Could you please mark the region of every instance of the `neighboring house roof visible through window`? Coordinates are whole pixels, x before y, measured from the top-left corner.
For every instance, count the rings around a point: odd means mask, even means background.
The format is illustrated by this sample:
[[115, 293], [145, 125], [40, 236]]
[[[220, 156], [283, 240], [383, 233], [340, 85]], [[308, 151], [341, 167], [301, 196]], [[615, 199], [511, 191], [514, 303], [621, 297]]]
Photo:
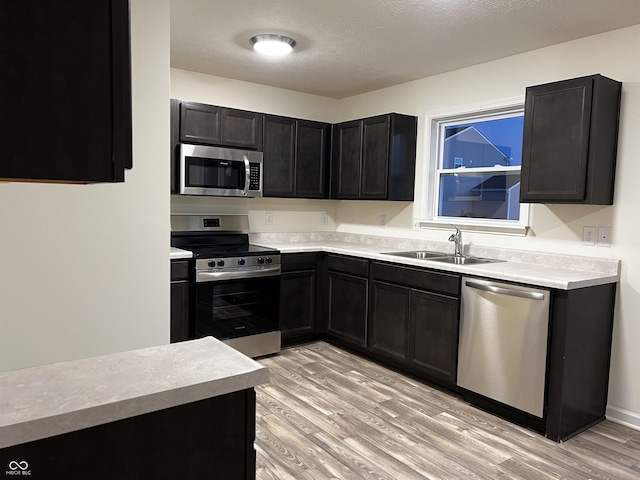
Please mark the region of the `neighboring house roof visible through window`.
[[[490, 167], [496, 165], [505, 166], [509, 165], [510, 156], [498, 147], [496, 146], [473, 126], [469, 126], [462, 129], [456, 128], [453, 134], [449, 135], [444, 141], [443, 164], [443, 169], [463, 167], [469, 168]], [[509, 150], [507, 146], [501, 148]]]

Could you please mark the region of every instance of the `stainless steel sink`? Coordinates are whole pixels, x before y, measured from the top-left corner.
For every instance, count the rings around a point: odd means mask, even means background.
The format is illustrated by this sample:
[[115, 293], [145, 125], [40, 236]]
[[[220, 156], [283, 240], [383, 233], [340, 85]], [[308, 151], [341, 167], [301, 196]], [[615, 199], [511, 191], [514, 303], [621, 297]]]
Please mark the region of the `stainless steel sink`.
[[402, 252], [386, 252], [383, 254], [416, 259], [421, 259], [446, 263], [461, 265], [477, 264], [502, 262], [504, 260], [499, 260], [486, 258], [467, 256], [458, 256], [441, 252], [427, 251], [406, 251]]
[[434, 257], [442, 257], [448, 255], [442, 252], [426, 251], [405, 251], [403, 252], [387, 252], [382, 254], [404, 257], [406, 258], [425, 259], [430, 259]]
[[430, 260], [446, 263], [462, 265], [471, 264], [494, 263], [498, 262], [502, 262], [504, 260], [500, 260], [484, 258], [467, 256], [460, 256], [451, 255], [447, 256], [430, 258]]

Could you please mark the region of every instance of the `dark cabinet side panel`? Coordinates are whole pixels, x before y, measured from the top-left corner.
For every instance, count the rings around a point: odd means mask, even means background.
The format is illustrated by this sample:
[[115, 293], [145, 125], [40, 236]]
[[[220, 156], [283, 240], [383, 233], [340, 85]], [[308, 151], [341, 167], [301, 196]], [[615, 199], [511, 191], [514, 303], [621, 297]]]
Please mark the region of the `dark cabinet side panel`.
[[550, 330], [550, 345], [548, 369], [548, 404], [546, 432], [547, 437], [559, 442], [579, 432], [604, 418], [606, 413], [616, 290], [616, 283], [573, 290], [554, 292]]
[[170, 342], [173, 343], [183, 341], [189, 339], [189, 285], [187, 281], [171, 282], [170, 297]]
[[180, 101], [172, 98], [170, 101], [170, 190], [171, 194], [179, 194], [179, 163], [180, 153], [179, 149], [180, 127]]

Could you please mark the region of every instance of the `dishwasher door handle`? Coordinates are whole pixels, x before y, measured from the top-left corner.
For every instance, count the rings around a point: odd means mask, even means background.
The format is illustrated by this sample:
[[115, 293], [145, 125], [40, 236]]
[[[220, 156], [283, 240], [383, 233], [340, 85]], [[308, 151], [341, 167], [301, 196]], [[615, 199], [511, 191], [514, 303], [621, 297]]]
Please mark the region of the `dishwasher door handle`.
[[466, 280], [465, 284], [466, 286], [472, 288], [497, 294], [519, 297], [534, 300], [544, 300], [546, 294], [542, 293], [512, 289], [470, 281]]

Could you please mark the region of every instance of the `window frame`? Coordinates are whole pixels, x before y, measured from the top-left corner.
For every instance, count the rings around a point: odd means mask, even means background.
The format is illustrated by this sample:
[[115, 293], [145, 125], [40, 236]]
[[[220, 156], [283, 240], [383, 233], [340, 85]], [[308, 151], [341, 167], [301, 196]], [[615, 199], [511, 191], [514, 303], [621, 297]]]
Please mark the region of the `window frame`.
[[[441, 126], [452, 123], [460, 123], [476, 121], [485, 118], [508, 116], [524, 112], [524, 95], [503, 100], [466, 106], [433, 112], [428, 112], [425, 116], [425, 162], [423, 172], [423, 180], [420, 184], [422, 202], [419, 219], [413, 222], [416, 228], [450, 228], [452, 223], [463, 229], [492, 233], [525, 236], [529, 229], [529, 204], [520, 202], [520, 211], [519, 220], [488, 219], [460, 217], [447, 217], [438, 215], [440, 186], [438, 173], [444, 171], [439, 167], [441, 162], [440, 155], [445, 141], [440, 135]], [[492, 167], [481, 167], [471, 169], [466, 167], [465, 172], [470, 173], [480, 173], [484, 171], [497, 171]], [[521, 166], [504, 167], [504, 171], [521, 170]], [[444, 170], [451, 172], [453, 168]]]

